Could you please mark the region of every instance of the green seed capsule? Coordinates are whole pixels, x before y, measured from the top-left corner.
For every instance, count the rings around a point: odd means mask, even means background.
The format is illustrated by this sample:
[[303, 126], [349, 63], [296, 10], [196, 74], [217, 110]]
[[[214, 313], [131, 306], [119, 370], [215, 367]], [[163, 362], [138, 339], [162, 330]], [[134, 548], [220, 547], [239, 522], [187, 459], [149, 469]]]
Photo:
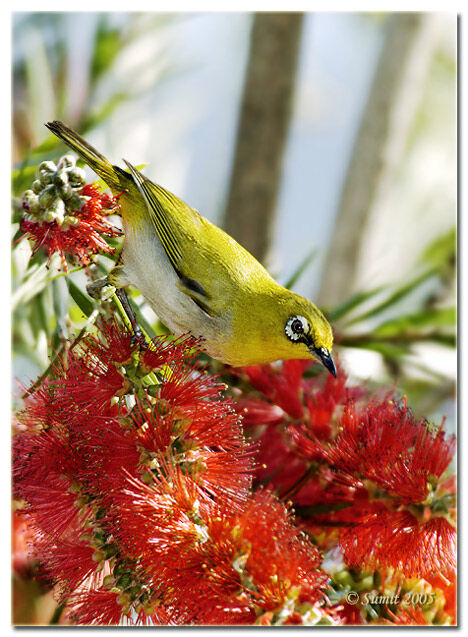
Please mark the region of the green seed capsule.
[[67, 170], [75, 166], [76, 161], [74, 157], [71, 155], [64, 155], [66, 156], [62, 156], [58, 163], [58, 170], [63, 170], [61, 169]]
[[28, 211], [33, 214], [38, 213], [40, 210], [39, 199], [37, 195], [32, 190], [28, 190], [23, 193], [22, 199], [22, 203], [26, 206]]
[[55, 213], [53, 211], [49, 210], [47, 210], [44, 215], [44, 219], [47, 223], [51, 223], [55, 221], [56, 219]]
[[84, 203], [84, 199], [77, 194], [78, 193], [73, 193], [69, 200], [67, 202], [67, 206], [69, 210], [71, 212], [80, 210], [82, 207]]
[[49, 210], [55, 214], [55, 219], [60, 226], [64, 222], [66, 211], [64, 202], [61, 198], [57, 197], [53, 202]]
[[78, 167], [74, 167], [68, 171], [69, 179], [70, 182], [73, 187], [77, 187], [81, 186], [85, 184], [86, 178], [84, 170]]
[[65, 207], [64, 203], [60, 198], [56, 198], [50, 206], [46, 211], [44, 217], [47, 222], [51, 223], [55, 221], [58, 225], [62, 225], [65, 219]]
[[62, 225], [62, 228], [64, 231], [69, 229], [71, 227], [76, 227], [81, 222], [76, 217], [69, 215], [65, 215], [65, 218]]
[[40, 171], [39, 174], [39, 180], [43, 187], [48, 185], [52, 183], [53, 175], [53, 173], [48, 172], [44, 171]]
[[43, 161], [39, 166], [39, 173], [44, 172], [52, 174], [56, 172], [57, 168], [54, 162], [50, 161]]
[[42, 209], [48, 209], [52, 204], [56, 195], [56, 189], [54, 185], [48, 184], [43, 190], [39, 196], [39, 203]]
[[73, 190], [70, 184], [68, 183], [66, 184], [58, 187], [58, 191], [60, 196], [63, 200], [68, 201], [73, 195]]
[[32, 187], [33, 191], [37, 194], [39, 194], [41, 191], [43, 187], [43, 186], [38, 178], [33, 182]]
[[64, 170], [59, 170], [54, 174], [53, 178], [53, 182], [58, 186], [63, 186], [69, 183], [68, 172]]

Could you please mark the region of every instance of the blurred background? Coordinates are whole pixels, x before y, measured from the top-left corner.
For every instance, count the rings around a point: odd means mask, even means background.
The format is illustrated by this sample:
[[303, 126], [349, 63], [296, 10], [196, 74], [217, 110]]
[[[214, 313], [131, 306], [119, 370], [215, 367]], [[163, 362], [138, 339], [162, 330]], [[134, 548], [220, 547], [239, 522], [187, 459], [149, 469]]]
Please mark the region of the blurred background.
[[[30, 187], [37, 164], [62, 152], [43, 124], [54, 117], [66, 121], [117, 164], [124, 157], [136, 165], [145, 165], [145, 173], [232, 234], [261, 260], [281, 283], [319, 303], [334, 325], [338, 356], [353, 381], [398, 387], [418, 416], [438, 423], [446, 415], [448, 429], [455, 430], [456, 344], [457, 68], [457, 28], [456, 15], [420, 13], [190, 13], [14, 13], [13, 18], [13, 237], [17, 239], [22, 192]], [[27, 386], [47, 367], [50, 346], [83, 324], [83, 303], [75, 288], [85, 289], [82, 271], [54, 280], [51, 292], [51, 271], [30, 264], [31, 249], [25, 240], [13, 250], [13, 375]], [[15, 606], [22, 622], [48, 623], [54, 604], [31, 607], [27, 587], [38, 583], [27, 579], [18, 583]], [[150, 325], [157, 320], [136, 290], [132, 299]]]

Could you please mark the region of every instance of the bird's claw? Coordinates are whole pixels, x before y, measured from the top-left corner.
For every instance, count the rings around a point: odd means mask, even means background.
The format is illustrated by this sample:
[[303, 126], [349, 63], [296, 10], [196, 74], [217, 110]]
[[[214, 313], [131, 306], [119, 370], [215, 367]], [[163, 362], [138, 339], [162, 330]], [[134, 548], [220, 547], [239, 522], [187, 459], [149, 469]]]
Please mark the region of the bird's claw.
[[148, 344], [145, 336], [139, 326], [135, 324], [133, 327], [133, 333], [131, 339], [131, 346], [139, 345], [140, 349], [148, 349]]

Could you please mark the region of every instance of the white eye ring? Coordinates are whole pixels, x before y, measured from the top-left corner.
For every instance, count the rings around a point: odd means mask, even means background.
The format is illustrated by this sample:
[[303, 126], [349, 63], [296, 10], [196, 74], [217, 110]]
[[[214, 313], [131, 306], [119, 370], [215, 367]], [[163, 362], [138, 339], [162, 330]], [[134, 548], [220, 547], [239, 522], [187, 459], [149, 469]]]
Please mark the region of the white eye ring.
[[[303, 316], [297, 315], [289, 318], [285, 326], [285, 332], [287, 336], [291, 341], [296, 342], [304, 335], [308, 334], [310, 330], [308, 321]], [[296, 325], [294, 325], [296, 322], [298, 322], [302, 328], [299, 332]], [[293, 325], [295, 328], [293, 330]]]

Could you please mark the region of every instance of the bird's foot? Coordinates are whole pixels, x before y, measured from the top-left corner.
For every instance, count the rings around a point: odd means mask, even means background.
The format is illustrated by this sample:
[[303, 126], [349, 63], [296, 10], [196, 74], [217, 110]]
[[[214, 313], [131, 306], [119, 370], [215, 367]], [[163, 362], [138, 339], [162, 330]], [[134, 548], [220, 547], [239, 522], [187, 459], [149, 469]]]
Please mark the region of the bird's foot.
[[93, 298], [103, 300], [107, 300], [115, 293], [116, 289], [109, 281], [108, 277], [104, 277], [95, 281], [91, 283], [86, 286], [87, 293]]
[[135, 322], [132, 327], [133, 331], [131, 342], [131, 346], [139, 345], [139, 349], [148, 349], [149, 346], [146, 338], [140, 327]]

